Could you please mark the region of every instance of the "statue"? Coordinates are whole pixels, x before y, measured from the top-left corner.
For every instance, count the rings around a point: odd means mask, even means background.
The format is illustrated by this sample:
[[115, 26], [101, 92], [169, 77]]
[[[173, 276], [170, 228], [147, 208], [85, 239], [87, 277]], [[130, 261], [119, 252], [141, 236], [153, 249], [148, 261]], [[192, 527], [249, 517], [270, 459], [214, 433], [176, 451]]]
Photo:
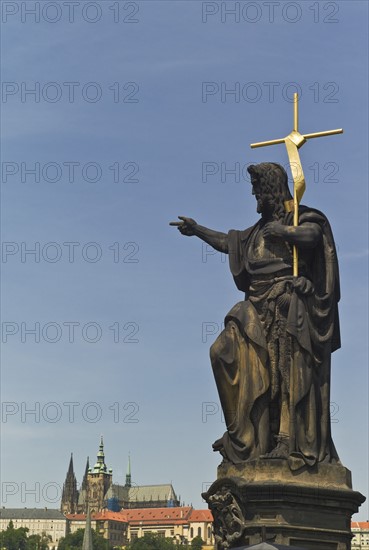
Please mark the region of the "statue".
[[[229, 255], [230, 268], [238, 289], [245, 292], [245, 300], [236, 304], [225, 317], [225, 329], [210, 348], [211, 362], [228, 431], [212, 446], [227, 460], [235, 464], [258, 458], [280, 458], [289, 460], [290, 469], [297, 469], [304, 465], [312, 466], [321, 461], [329, 462], [339, 460], [330, 433], [330, 356], [340, 345], [338, 317], [339, 286], [338, 269], [334, 241], [327, 218], [321, 212], [303, 206], [299, 206], [299, 227], [293, 227], [293, 216], [288, 206], [292, 199], [285, 170], [279, 164], [264, 163], [247, 168], [251, 176], [252, 190], [261, 218], [255, 225], [243, 231], [232, 230], [227, 234], [211, 230], [198, 224], [192, 218], [180, 217], [181, 222], [173, 222], [184, 236], [195, 235], [219, 251]], [[292, 245], [299, 248], [299, 277], [294, 277], [292, 273]]]
[[294, 123], [292, 132], [286, 138], [254, 143], [251, 148], [285, 143], [294, 180], [293, 198], [289, 190], [287, 174], [280, 164], [270, 162], [249, 166], [248, 170], [260, 220], [247, 229], [223, 233], [203, 227], [191, 218], [180, 216], [180, 221], [171, 223], [185, 236], [197, 236], [218, 251], [228, 254], [230, 269], [238, 289], [244, 293], [244, 299], [232, 307], [225, 319], [225, 328], [210, 348], [211, 363], [227, 427], [225, 434], [213, 444], [214, 450], [221, 453], [223, 460], [217, 470], [217, 478], [203, 496], [213, 514], [215, 539], [218, 549], [226, 550], [267, 541], [318, 549], [327, 546], [337, 549], [349, 550], [351, 537], [350, 527], [351, 517], [366, 498], [352, 489], [351, 474], [340, 462], [331, 437], [330, 414], [330, 370], [331, 354], [340, 347], [338, 304], [340, 296], [338, 266], [334, 241], [328, 220], [322, 212], [299, 204], [306, 186], [298, 150], [308, 139], [342, 133], [340, 129], [301, 135], [298, 130], [298, 96], [294, 95]]
[[287, 174], [279, 164], [265, 163], [249, 167], [253, 192], [261, 219], [257, 224], [244, 231], [231, 230], [228, 235], [200, 226], [192, 218], [180, 217], [181, 222], [172, 222], [184, 236], [196, 235], [218, 251], [229, 254], [230, 268], [238, 289], [245, 292], [245, 300], [235, 305], [226, 317], [224, 330], [211, 348], [211, 362], [228, 431], [212, 445], [226, 460], [235, 464], [256, 458], [287, 459], [292, 470], [322, 462], [338, 461], [330, 430], [330, 354], [340, 347], [338, 312], [339, 288], [338, 266], [334, 241], [328, 221], [322, 212], [299, 205], [305, 189], [305, 181], [298, 150], [308, 139], [342, 133], [341, 129], [301, 135], [298, 131], [298, 95], [294, 94], [294, 129], [286, 138], [251, 144], [256, 147], [285, 143], [294, 179], [294, 195], [289, 192]]

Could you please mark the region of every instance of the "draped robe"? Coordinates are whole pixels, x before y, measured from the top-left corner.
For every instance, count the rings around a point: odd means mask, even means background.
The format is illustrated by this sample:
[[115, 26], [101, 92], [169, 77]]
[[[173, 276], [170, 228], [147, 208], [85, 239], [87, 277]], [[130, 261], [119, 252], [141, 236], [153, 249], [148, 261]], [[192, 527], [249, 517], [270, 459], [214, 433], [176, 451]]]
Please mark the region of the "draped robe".
[[[262, 233], [262, 220], [252, 227], [244, 231], [231, 230], [228, 235], [229, 263], [237, 288], [245, 293], [245, 300], [236, 304], [225, 317], [225, 328], [211, 347], [210, 354], [215, 379], [228, 431], [215, 443], [215, 450], [220, 450], [225, 459], [236, 464], [258, 458], [274, 449], [280, 422], [282, 393], [287, 395], [289, 412], [288, 457], [290, 468], [295, 470], [305, 465], [312, 466], [319, 462], [339, 461], [331, 436], [330, 423], [330, 354], [340, 347], [339, 322], [338, 318], [339, 284], [338, 265], [333, 237], [327, 218], [318, 211], [300, 205], [299, 224], [314, 223], [321, 227], [321, 238], [314, 248], [299, 248], [299, 278], [292, 277], [292, 246], [281, 239], [265, 240]], [[282, 222], [286, 225], [293, 225], [292, 214], [288, 213]]]

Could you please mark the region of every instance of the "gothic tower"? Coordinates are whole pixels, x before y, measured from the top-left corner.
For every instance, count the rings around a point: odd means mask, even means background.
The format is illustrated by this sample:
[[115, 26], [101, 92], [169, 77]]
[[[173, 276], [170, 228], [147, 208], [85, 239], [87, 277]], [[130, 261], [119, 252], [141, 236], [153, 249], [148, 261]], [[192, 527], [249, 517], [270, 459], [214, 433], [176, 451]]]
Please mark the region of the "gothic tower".
[[129, 488], [132, 486], [131, 473], [131, 467], [130, 454], [128, 457], [127, 473], [126, 474], [125, 487]]
[[88, 483], [88, 473], [90, 469], [89, 464], [89, 457], [87, 457], [86, 465], [83, 479], [82, 481], [81, 490], [86, 491], [87, 491]]
[[73, 454], [71, 454], [69, 466], [65, 482], [63, 486], [61, 505], [61, 512], [64, 514], [77, 513], [77, 509], [78, 501], [79, 494], [77, 488], [77, 483], [76, 478], [74, 473], [73, 462]]
[[101, 437], [99, 449], [97, 456], [97, 462], [92, 470], [90, 467], [87, 476], [87, 500], [91, 513], [102, 510], [105, 506], [105, 496], [112, 483], [112, 470], [107, 468], [105, 461], [103, 438]]
[[89, 464], [89, 457], [87, 457], [87, 460], [84, 474], [80, 490], [79, 491], [78, 509], [77, 513], [87, 513], [88, 505], [87, 496], [88, 498], [88, 473], [90, 469]]

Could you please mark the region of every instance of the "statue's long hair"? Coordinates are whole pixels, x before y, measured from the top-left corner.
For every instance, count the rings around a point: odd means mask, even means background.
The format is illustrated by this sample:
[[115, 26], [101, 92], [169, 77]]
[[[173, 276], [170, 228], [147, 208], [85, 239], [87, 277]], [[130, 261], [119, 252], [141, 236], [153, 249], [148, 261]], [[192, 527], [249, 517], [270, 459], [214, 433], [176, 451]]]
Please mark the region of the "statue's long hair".
[[264, 197], [266, 197], [269, 203], [274, 205], [274, 217], [281, 220], [285, 214], [285, 202], [293, 199], [288, 186], [288, 177], [286, 172], [282, 166], [276, 163], [261, 163], [256, 165], [250, 165], [247, 169], [251, 177], [258, 179]]

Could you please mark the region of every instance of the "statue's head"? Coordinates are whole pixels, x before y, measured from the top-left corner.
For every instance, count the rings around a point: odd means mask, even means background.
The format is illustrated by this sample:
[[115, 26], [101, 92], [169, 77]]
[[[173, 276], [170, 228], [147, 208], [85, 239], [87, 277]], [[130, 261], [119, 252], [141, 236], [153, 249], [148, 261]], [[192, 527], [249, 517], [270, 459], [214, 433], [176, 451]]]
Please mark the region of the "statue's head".
[[251, 177], [252, 188], [252, 192], [255, 196], [257, 201], [257, 211], [263, 215], [271, 215], [274, 217], [282, 217], [285, 212], [285, 201], [291, 200], [292, 196], [289, 190], [288, 183], [288, 177], [286, 172], [282, 166], [276, 163], [261, 163], [256, 165], [249, 165], [248, 170]]

